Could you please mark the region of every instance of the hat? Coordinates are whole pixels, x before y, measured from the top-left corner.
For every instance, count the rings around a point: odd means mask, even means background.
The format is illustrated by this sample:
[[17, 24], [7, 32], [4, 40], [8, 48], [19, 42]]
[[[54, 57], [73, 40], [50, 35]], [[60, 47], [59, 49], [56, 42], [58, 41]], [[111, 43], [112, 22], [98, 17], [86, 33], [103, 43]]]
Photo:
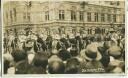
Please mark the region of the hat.
[[95, 59], [96, 60], [98, 61], [99, 60], [103, 57], [102, 56], [98, 50], [98, 44], [96, 43], [92, 43], [86, 47], [85, 52], [85, 57], [84, 55], [85, 59], [86, 59], [90, 61]]
[[115, 45], [116, 46], [111, 46], [108, 50], [109, 54], [112, 56], [117, 56], [121, 55], [121, 51], [120, 47]]

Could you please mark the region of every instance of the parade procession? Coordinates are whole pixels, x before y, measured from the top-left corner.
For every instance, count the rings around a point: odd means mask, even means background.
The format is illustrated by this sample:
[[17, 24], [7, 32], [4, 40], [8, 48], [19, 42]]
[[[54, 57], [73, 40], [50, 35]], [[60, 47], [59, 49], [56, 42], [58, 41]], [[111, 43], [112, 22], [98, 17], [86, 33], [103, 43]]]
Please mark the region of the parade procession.
[[125, 73], [125, 1], [57, 1], [17, 1], [8, 1], [4, 3], [3, 8], [3, 23], [4, 21], [3, 28], [3, 68], [4, 74], [92, 74], [111, 73], [109, 74], [118, 73]]

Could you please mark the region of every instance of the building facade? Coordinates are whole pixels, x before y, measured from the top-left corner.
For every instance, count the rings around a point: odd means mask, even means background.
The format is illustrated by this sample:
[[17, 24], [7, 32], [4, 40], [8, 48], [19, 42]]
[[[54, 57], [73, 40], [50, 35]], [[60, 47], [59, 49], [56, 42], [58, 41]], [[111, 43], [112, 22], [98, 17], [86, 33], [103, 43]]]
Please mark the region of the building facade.
[[41, 32], [43, 33], [52, 35], [57, 34], [67, 34], [74, 33], [74, 34], [78, 33], [83, 34], [81, 33], [90, 34], [102, 33], [102, 34], [115, 30], [119, 31], [119, 29], [125, 28], [125, 2], [123, 1], [97, 1], [93, 2], [89, 1], [74, 2], [70, 1], [57, 1], [59, 2], [53, 1], [40, 2], [38, 1], [11, 1], [9, 2], [5, 2], [3, 8], [4, 8], [3, 13], [4, 28], [5, 32], [11, 30], [17, 30], [18, 32], [19, 33], [26, 29], [27, 28], [31, 28], [33, 32]]

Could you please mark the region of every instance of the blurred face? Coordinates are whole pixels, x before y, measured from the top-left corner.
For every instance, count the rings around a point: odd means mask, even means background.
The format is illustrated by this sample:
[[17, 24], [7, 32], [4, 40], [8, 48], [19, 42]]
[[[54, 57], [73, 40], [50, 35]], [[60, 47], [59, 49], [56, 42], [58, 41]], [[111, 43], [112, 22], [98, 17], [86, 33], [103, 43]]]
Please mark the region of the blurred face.
[[31, 41], [27, 43], [29, 44], [28, 45], [31, 47], [35, 44], [33, 43], [35, 42]]

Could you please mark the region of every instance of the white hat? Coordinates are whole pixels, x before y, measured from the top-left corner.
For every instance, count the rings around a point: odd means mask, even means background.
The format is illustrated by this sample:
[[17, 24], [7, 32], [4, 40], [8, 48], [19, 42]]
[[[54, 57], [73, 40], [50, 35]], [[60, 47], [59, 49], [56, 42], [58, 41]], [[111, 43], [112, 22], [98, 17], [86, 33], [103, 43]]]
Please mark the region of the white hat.
[[117, 56], [121, 55], [121, 48], [117, 46], [111, 46], [108, 50], [108, 51], [111, 56]]

